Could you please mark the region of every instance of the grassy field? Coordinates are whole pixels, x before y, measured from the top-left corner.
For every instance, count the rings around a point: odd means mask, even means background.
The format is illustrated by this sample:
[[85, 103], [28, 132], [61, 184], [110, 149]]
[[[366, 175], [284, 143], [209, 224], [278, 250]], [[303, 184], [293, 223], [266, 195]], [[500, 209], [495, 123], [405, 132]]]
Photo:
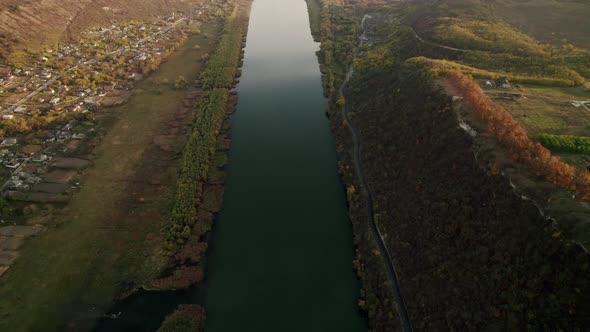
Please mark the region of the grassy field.
[[[569, 44], [557, 47], [542, 43], [532, 37], [505, 23], [471, 18], [455, 18], [442, 16], [433, 18], [422, 18], [408, 24], [415, 25], [418, 33], [431, 42], [431, 46], [438, 48], [439, 52], [434, 51], [429, 54], [417, 54], [435, 59], [429, 60], [438, 67], [455, 67], [466, 73], [489, 78], [506, 77], [515, 82], [549, 86], [583, 86], [590, 75], [590, 50], [576, 47]], [[440, 53], [446, 47], [461, 49], [453, 54]]]
[[496, 102], [500, 104], [524, 125], [531, 136], [535, 137], [542, 133], [559, 134], [583, 135], [590, 133], [590, 113], [581, 107], [577, 108], [573, 106], [568, 101], [572, 99], [561, 98], [547, 93], [529, 90], [524, 93], [523, 97], [512, 100], [503, 99], [498, 97], [495, 92], [491, 92], [487, 90], [489, 95], [493, 97]]
[[[68, 207], [56, 220], [60, 225], [25, 244], [20, 258], [0, 282], [0, 331], [52, 331], [65, 329], [62, 323], [67, 322], [70, 330], [84, 330], [92, 326], [94, 315], [98, 315], [121, 292], [129, 290], [158, 275], [166, 261], [161, 230], [167, 221], [167, 208], [171, 197], [169, 191], [176, 178], [176, 166], [169, 161], [167, 168], [157, 169], [162, 162], [157, 155], [146, 154], [155, 136], [175, 112], [184, 92], [159, 83], [165, 80], [171, 81], [181, 74], [187, 78], [196, 77], [202, 67], [201, 56], [211, 50], [220, 31], [220, 22], [210, 22], [202, 27], [202, 34], [191, 37], [158, 71], [139, 84], [138, 91], [127, 104], [110, 111], [118, 117], [97, 149], [95, 164], [86, 174], [82, 189], [72, 200]], [[143, 183], [157, 180], [161, 186], [144, 192], [135, 192], [136, 183]], [[140, 172], [147, 165], [152, 167], [148, 171]], [[140, 196], [146, 202], [137, 204]]]
[[528, 90], [534, 93], [545, 94], [559, 98], [570, 100], [585, 100], [590, 98], [590, 84], [586, 83], [585, 85], [576, 87], [548, 87], [544, 86], [526, 85]]
[[[491, 89], [486, 90], [496, 103], [502, 106], [519, 121], [531, 137], [536, 139], [542, 134], [588, 136], [590, 132], [590, 112], [582, 107], [574, 107], [569, 101], [574, 100], [590, 100], [590, 92], [587, 86], [573, 87], [560, 87], [532, 86], [528, 85], [516, 91], [510, 92], [521, 93], [523, 97], [512, 100], [499, 97], [503, 91]], [[578, 153], [569, 153], [561, 151], [552, 150], [553, 153], [579, 169], [584, 169], [590, 165], [590, 158]]]
[[531, 37], [514, 29], [505, 23], [497, 22], [491, 22], [479, 20], [471, 20], [445, 17], [439, 19], [439, 23], [435, 27], [433, 31], [433, 38], [439, 42], [460, 48], [509, 53], [513, 52], [528, 55], [547, 55], [544, 47]]

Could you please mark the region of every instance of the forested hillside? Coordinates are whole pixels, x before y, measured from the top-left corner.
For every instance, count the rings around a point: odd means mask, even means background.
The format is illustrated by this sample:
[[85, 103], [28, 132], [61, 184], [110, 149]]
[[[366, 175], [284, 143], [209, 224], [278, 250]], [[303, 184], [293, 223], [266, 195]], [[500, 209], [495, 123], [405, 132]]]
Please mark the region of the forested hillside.
[[376, 199], [375, 206], [379, 224], [387, 235], [387, 243], [394, 256], [400, 276], [400, 280], [414, 327], [418, 330], [434, 330], [450, 328], [459, 330], [506, 329], [535, 329], [554, 330], [571, 326], [585, 327], [590, 284], [586, 277], [590, 262], [588, 255], [580, 248], [562, 237], [539, 213], [535, 206], [515, 194], [507, 179], [490, 169], [482, 168], [474, 156], [472, 138], [458, 127], [450, 100], [443, 91], [438, 90], [417, 67], [405, 65], [391, 67], [378, 74], [357, 77], [350, 89], [358, 92], [349, 97], [348, 107], [354, 110], [355, 123], [360, 129], [363, 145], [363, 166]]
[[[590, 99], [590, 52], [584, 41], [586, 33], [570, 30], [568, 23], [577, 21], [590, 7], [575, 1], [495, 1], [465, 0], [373, 2], [353, 1], [343, 3], [325, 0], [322, 7], [320, 59], [324, 75], [324, 87], [331, 100], [330, 117], [337, 140], [341, 175], [346, 185], [358, 252], [355, 264], [364, 288], [361, 304], [368, 314], [372, 331], [399, 329], [399, 310], [391, 293], [374, 237], [368, 232], [367, 199], [356, 173], [350, 129], [340, 113], [345, 110], [360, 139], [361, 168], [372, 196], [375, 220], [392, 255], [411, 322], [415, 330], [584, 330], [588, 328], [590, 285], [586, 277], [590, 264], [587, 251], [590, 235], [585, 231], [590, 215], [584, 199], [588, 199], [590, 179], [583, 157], [588, 138], [575, 135], [586, 124], [587, 114], [569, 101]], [[517, 25], [504, 10], [530, 7], [534, 16], [552, 9], [551, 19], [560, 18], [553, 34], [542, 33], [534, 18]], [[350, 65], [355, 72], [341, 95], [338, 89]], [[359, 47], [358, 38], [364, 33], [364, 43]], [[561, 120], [563, 124], [558, 130], [553, 124]], [[571, 8], [584, 9], [573, 15]]]
[[456, 17], [475, 16], [482, 18], [492, 18], [503, 21], [531, 36], [544, 42], [558, 45], [564, 43], [572, 43], [579, 47], [590, 47], [590, 37], [587, 33], [590, 29], [590, 22], [586, 19], [590, 14], [590, 9], [585, 0], [415, 0], [407, 2], [415, 4], [421, 14], [446, 15]]

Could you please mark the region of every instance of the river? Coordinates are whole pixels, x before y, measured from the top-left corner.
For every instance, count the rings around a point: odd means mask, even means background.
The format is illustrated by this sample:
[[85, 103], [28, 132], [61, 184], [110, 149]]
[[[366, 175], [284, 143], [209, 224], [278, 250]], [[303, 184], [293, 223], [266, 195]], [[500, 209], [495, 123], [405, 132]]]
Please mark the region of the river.
[[[360, 285], [352, 269], [353, 251], [351, 226], [346, 214], [345, 197], [337, 171], [335, 146], [325, 114], [327, 102], [322, 94], [321, 79], [316, 53], [320, 45], [312, 40], [305, 0], [254, 0], [252, 9], [237, 110], [232, 119], [230, 160], [223, 209], [216, 220], [210, 243], [205, 284], [180, 291], [158, 292], [139, 291], [130, 297], [113, 305], [109, 311], [118, 319], [102, 318], [93, 331], [155, 331], [166, 316], [182, 303], [200, 303], [207, 309], [207, 331], [366, 331], [366, 322], [357, 305]], [[170, 62], [186, 61], [188, 44]], [[164, 65], [159, 75], [178, 75], [176, 68]]]
[[352, 269], [353, 251], [351, 226], [346, 215], [345, 196], [337, 172], [336, 152], [328, 121], [324, 114], [328, 104], [322, 93], [318, 60], [315, 54], [320, 45], [312, 40], [305, 0], [255, 0], [252, 9], [237, 111], [232, 122], [232, 146], [223, 208], [215, 224], [208, 258], [205, 294], [205, 305], [207, 312], [207, 331], [361, 331], [366, 329], [366, 324], [358, 309], [359, 283]]

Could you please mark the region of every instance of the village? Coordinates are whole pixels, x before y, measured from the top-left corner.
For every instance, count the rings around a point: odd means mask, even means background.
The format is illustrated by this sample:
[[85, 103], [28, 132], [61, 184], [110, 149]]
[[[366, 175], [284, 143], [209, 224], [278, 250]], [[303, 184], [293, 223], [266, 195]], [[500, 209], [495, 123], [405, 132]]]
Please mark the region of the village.
[[[49, 48], [35, 54], [30, 54], [26, 65], [0, 66], [0, 176], [0, 199], [47, 204], [66, 203], [71, 193], [79, 189], [80, 183], [76, 180], [78, 172], [91, 165], [90, 159], [78, 156], [94, 143], [88, 142], [95, 138], [95, 114], [106, 107], [117, 105], [125, 101], [134, 87], [136, 82], [153, 70], [184, 41], [186, 31], [192, 28], [214, 8], [206, 5], [194, 10], [193, 15], [175, 14], [159, 18], [151, 23], [130, 22], [114, 23], [84, 31], [77, 42], [60, 45], [53, 49]], [[24, 210], [37, 208], [35, 204], [26, 203]]]

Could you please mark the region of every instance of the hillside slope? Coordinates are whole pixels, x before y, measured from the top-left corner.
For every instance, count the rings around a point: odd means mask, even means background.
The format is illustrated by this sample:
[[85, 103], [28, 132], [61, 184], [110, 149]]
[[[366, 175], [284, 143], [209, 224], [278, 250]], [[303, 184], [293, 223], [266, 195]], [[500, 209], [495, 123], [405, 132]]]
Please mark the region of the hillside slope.
[[[580, 248], [562, 237], [531, 203], [523, 200], [514, 193], [507, 179], [492, 170], [481, 167], [477, 155], [477, 148], [469, 135], [459, 128], [449, 98], [432, 84], [415, 66], [392, 67], [379, 74], [356, 76], [348, 92], [348, 105], [353, 112], [353, 120], [360, 133], [363, 168], [375, 200], [375, 215], [397, 267], [401, 285], [415, 330], [439, 330], [449, 328], [459, 330], [508, 329], [558, 330], [570, 327], [587, 328], [588, 299], [590, 287], [587, 277], [590, 259]], [[346, 128], [341, 127], [339, 116], [334, 120], [337, 136], [346, 135]], [[347, 164], [347, 154], [342, 154]]]
[[107, 23], [111, 21], [140, 20], [147, 20], [155, 16], [168, 15], [174, 12], [187, 12], [203, 1], [197, 0], [0, 0], [0, 34], [18, 37], [20, 46], [30, 47], [34, 49], [42, 45], [55, 42], [64, 37], [73, 38], [80, 31], [90, 26]]
[[590, 35], [586, 32], [590, 31], [590, 20], [587, 19], [590, 14], [590, 7], [586, 0], [413, 0], [406, 3], [417, 6], [419, 14], [430, 15], [444, 13], [451, 16], [461, 18], [468, 16], [487, 17], [495, 20], [499, 19], [503, 20], [526, 33], [542, 41], [558, 45], [567, 42], [571, 42], [580, 47], [590, 47]]

